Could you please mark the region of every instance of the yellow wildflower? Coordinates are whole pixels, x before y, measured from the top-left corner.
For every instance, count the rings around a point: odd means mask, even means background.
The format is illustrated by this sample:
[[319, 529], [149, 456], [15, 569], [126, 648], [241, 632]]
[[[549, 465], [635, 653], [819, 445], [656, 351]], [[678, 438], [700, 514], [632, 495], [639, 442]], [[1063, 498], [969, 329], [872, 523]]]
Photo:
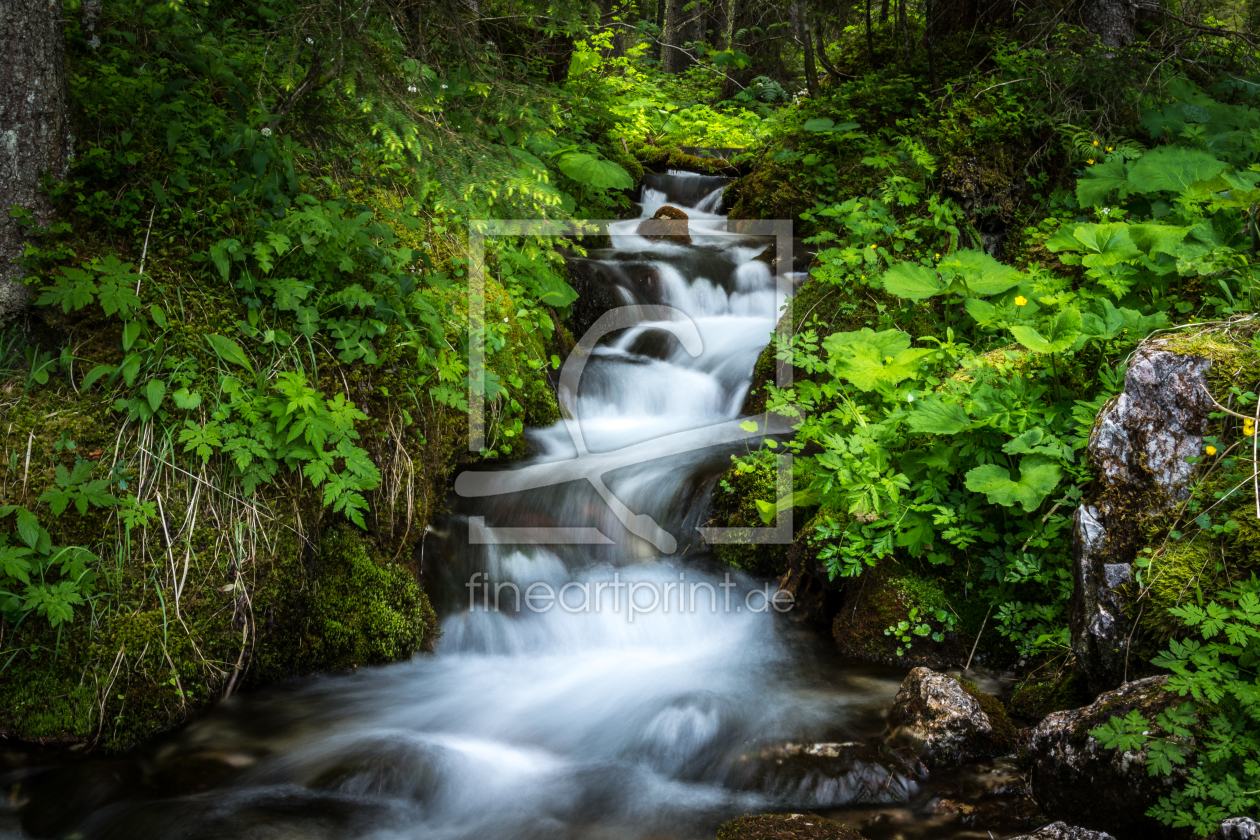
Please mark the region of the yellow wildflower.
[[1089, 165], [1093, 165], [1094, 163], [1094, 158], [1093, 160], [1092, 158], [1087, 160], [1087, 164]]
[[871, 250], [872, 249], [874, 249], [878, 246], [874, 243], [870, 245]]
[[1113, 147], [1109, 146], [1107, 148], [1106, 146], [1106, 151], [1109, 152], [1113, 151]]
[[1016, 305], [1021, 307], [1026, 305], [1028, 301], [1024, 296], [1017, 296], [1014, 301]]
[[1205, 448], [1206, 455], [1210, 456], [1215, 455], [1217, 451], [1215, 447], [1210, 445]]
[[1091, 144], [1095, 147], [1097, 147], [1099, 144], [1100, 143], [1096, 140]]

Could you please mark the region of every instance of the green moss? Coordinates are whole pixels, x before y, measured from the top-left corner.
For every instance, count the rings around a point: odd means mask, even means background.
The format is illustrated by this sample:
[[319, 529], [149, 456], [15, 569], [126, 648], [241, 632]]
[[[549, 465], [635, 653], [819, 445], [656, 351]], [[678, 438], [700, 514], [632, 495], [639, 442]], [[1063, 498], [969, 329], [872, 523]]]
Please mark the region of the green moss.
[[[868, 570], [859, 578], [848, 583], [846, 597], [833, 623], [833, 637], [842, 653], [862, 660], [910, 667], [921, 666], [936, 668], [962, 663], [967, 654], [966, 646], [957, 633], [946, 633], [942, 642], [934, 642], [930, 636], [914, 637], [909, 650], [885, 630], [910, 619], [911, 611], [917, 609], [920, 621], [929, 620], [935, 630], [942, 626], [931, 614], [938, 609], [953, 613], [955, 608], [941, 581], [929, 578], [907, 566], [887, 563]], [[902, 648], [903, 654], [898, 656], [897, 649]]]
[[[740, 471], [733, 467], [724, 474], [713, 491], [710, 524], [717, 527], [738, 528], [758, 528], [773, 527], [776, 523], [773, 519], [769, 525], [763, 523], [756, 500], [770, 502], [777, 498], [775, 463], [771, 462], [758, 463], [750, 470]], [[767, 576], [780, 576], [787, 568], [787, 545], [745, 544], [720, 544], [713, 547], [714, 556], [721, 562], [756, 575]]]
[[1022, 720], [1037, 721], [1054, 712], [1081, 707], [1089, 703], [1092, 697], [1084, 677], [1079, 671], [1069, 670], [1053, 679], [1034, 680], [1028, 679], [1019, 684], [1005, 696], [1007, 707], [1011, 715]]
[[857, 832], [838, 823], [812, 814], [765, 815], [752, 816], [746, 815], [725, 824], [718, 831], [717, 840], [864, 840]]
[[1015, 751], [1018, 739], [1018, 729], [1011, 720], [1006, 709], [999, 698], [981, 691], [972, 681], [961, 679], [959, 681], [965, 691], [977, 701], [989, 720], [994, 733], [992, 748], [996, 754], [1005, 754]]
[[437, 618], [409, 569], [376, 555], [367, 539], [347, 529], [340, 529], [323, 541], [308, 586], [296, 605], [297, 642], [301, 649], [295, 660], [303, 671], [345, 670], [362, 665], [385, 663], [410, 656], [425, 644], [433, 644]]

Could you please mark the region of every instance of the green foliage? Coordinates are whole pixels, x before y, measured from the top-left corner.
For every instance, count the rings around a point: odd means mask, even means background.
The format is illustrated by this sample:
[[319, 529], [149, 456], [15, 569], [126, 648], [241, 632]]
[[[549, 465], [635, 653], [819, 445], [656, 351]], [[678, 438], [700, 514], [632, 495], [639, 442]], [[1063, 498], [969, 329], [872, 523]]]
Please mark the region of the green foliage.
[[1220, 821], [1229, 817], [1254, 815], [1260, 806], [1260, 579], [1254, 577], [1218, 593], [1215, 600], [1171, 609], [1198, 638], [1174, 639], [1152, 662], [1171, 672], [1166, 689], [1188, 700], [1161, 712], [1152, 720], [1134, 710], [1123, 718], [1115, 717], [1090, 733], [1106, 747], [1128, 751], [1142, 751], [1150, 775], [1165, 775], [1184, 767], [1185, 780], [1178, 790], [1160, 800], [1148, 813], [1170, 826], [1191, 828], [1202, 836], [1214, 831]]

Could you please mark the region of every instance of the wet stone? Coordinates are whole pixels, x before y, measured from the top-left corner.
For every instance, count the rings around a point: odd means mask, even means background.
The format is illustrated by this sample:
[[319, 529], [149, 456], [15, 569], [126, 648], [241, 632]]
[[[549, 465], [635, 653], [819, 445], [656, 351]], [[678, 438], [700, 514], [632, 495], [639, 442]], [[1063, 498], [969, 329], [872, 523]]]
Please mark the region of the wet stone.
[[733, 762], [728, 781], [734, 788], [762, 791], [788, 806], [819, 808], [834, 808], [855, 805], [889, 805], [907, 803], [919, 790], [919, 782], [926, 777], [926, 770], [913, 756], [854, 742], [842, 743], [786, 743], [763, 746], [743, 753]]
[[1111, 835], [1104, 832], [1094, 831], [1074, 826], [1070, 826], [1063, 822], [1055, 822], [1029, 834], [1022, 835], [1010, 840], [1116, 840]]

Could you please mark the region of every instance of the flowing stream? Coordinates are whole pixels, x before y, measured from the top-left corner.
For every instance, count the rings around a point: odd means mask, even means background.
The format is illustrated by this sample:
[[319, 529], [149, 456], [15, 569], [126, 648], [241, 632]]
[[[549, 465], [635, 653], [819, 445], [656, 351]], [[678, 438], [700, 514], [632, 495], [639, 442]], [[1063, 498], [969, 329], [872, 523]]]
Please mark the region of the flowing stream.
[[[82, 838], [261, 838], [574, 838], [606, 840], [712, 838], [719, 824], [745, 812], [891, 808], [927, 795], [913, 767], [872, 757], [902, 672], [844, 665], [816, 636], [765, 604], [765, 582], [734, 574], [709, 560], [696, 535], [717, 477], [744, 444], [711, 445], [720, 424], [738, 420], [757, 356], [769, 340], [784, 300], [768, 265], [754, 259], [768, 242], [725, 233], [720, 180], [676, 172], [651, 179], [642, 196], [642, 219], [667, 202], [688, 212], [692, 243], [652, 242], [636, 234], [639, 219], [612, 224], [610, 249], [591, 253], [584, 267], [613, 283], [625, 301], [680, 310], [613, 333], [591, 352], [576, 393], [565, 393], [588, 457], [613, 466], [604, 489], [634, 516], [646, 516], [677, 543], [671, 554], [630, 531], [588, 480], [573, 480], [465, 501], [426, 538], [423, 574], [443, 617], [438, 652], [391, 666], [305, 681], [232, 699], [181, 731], [122, 759], [81, 762], [34, 777], [34, 801], [21, 815], [28, 832], [51, 837], [74, 828]], [[530, 432], [534, 456], [504, 469], [556, 475], [578, 452], [570, 423]], [[515, 545], [512, 528], [597, 528], [609, 544]], [[101, 794], [100, 775], [125, 778], [109, 795]], [[620, 463], [617, 451], [636, 446], [634, 463]], [[896, 830], [926, 822], [906, 817]]]

